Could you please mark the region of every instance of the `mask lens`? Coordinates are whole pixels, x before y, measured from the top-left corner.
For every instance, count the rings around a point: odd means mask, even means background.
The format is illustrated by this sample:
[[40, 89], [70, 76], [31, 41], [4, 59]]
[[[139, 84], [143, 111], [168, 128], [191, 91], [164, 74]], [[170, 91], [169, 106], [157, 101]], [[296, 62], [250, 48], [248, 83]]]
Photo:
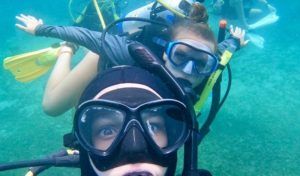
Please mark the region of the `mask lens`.
[[91, 106], [84, 109], [81, 114], [79, 120], [79, 131], [81, 136], [86, 144], [93, 148], [97, 150], [104, 151], [108, 150], [112, 145], [119, 135], [120, 132], [124, 123], [126, 114], [122, 111], [111, 107], [103, 106]]
[[[208, 74], [212, 72], [213, 72], [216, 67], [217, 62], [217, 58], [212, 54], [206, 51], [199, 48], [199, 49], [196, 48], [184, 43], [177, 43], [173, 45], [170, 55], [169, 59], [173, 64], [176, 67], [180, 69], [184, 72], [188, 74], [199, 75]], [[187, 69], [188, 68], [185, 67], [189, 67], [188, 70], [190, 71], [183, 71]], [[192, 62], [192, 66], [190, 65]]]
[[154, 107], [143, 109], [140, 113], [143, 125], [145, 130], [152, 140], [160, 149], [164, 149], [175, 146], [175, 144], [179, 143], [187, 128], [185, 121], [185, 114], [178, 106], [172, 105], [162, 105]]

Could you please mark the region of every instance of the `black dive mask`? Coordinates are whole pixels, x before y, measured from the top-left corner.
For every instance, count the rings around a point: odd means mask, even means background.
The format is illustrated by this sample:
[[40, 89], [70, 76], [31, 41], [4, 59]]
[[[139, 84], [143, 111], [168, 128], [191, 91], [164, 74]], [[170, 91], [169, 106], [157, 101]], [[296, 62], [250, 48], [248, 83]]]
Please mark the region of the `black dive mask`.
[[184, 144], [190, 133], [191, 128], [189, 124], [191, 124], [191, 117], [185, 105], [178, 101], [170, 99], [152, 101], [141, 105], [135, 108], [130, 107], [120, 103], [104, 100], [96, 100], [88, 101], [80, 105], [75, 115], [74, 125], [76, 137], [82, 146], [88, 153], [93, 164], [99, 170], [104, 171], [125, 164], [143, 162], [157, 164], [166, 167], [168, 167], [176, 156], [176, 150]]

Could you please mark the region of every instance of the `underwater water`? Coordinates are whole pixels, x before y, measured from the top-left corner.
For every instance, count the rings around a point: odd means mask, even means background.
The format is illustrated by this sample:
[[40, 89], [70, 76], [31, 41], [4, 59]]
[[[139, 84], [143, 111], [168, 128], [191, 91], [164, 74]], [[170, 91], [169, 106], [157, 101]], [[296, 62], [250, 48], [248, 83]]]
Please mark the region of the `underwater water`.
[[[265, 49], [257, 48], [251, 43], [236, 54], [231, 62], [233, 77], [231, 91], [228, 98], [213, 124], [210, 132], [199, 148], [199, 166], [209, 170], [216, 176], [260, 175], [273, 176], [300, 176], [300, 161], [300, 71], [299, 67], [300, 49], [299, 15], [300, 1], [281, 1], [269, 0], [276, 8], [280, 18], [278, 22], [255, 32], [265, 38]], [[1, 81], [0, 90], [0, 163], [30, 159], [37, 159], [62, 148], [62, 135], [69, 132], [72, 127], [72, 111], [68, 112], [59, 117], [53, 118], [44, 114], [41, 107], [42, 95], [49, 73], [35, 81], [26, 84], [17, 82], [10, 73], [1, 67], [0, 72]], [[72, 24], [68, 12], [68, 1], [58, 0], [54, 1], [46, 0], [42, 1], [32, 0], [23, 1], [11, 0], [1, 0], [0, 7], [0, 57], [1, 63], [5, 57], [17, 54], [36, 50], [47, 47], [58, 40], [31, 36], [15, 28], [15, 16], [21, 13], [34, 15], [43, 19], [46, 24], [67, 25]], [[52, 168], [41, 175], [79, 175], [79, 169]], [[10, 171], [0, 172], [0, 176], [6, 176], [25, 175], [27, 169], [20, 169]]]

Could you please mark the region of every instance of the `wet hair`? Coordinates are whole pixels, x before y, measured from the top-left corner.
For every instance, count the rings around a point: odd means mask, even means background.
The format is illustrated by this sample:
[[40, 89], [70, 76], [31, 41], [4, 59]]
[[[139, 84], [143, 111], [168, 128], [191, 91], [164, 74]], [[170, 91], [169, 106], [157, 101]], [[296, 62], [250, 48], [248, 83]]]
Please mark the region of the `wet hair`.
[[192, 7], [189, 13], [189, 16], [190, 20], [191, 20], [196, 23], [205, 23], [207, 24], [209, 17], [206, 9], [205, 6], [204, 6], [200, 3], [198, 2], [196, 2], [192, 4]]
[[217, 44], [213, 31], [212, 31], [207, 23], [209, 17], [206, 9], [202, 4], [198, 3], [194, 3], [190, 11], [189, 16], [188, 18], [178, 21], [171, 30], [172, 34], [172, 38], [176, 38], [177, 34], [183, 32], [189, 34], [187, 33], [192, 33], [196, 35], [201, 37], [201, 38], [210, 42], [214, 44], [214, 49], [216, 49]]

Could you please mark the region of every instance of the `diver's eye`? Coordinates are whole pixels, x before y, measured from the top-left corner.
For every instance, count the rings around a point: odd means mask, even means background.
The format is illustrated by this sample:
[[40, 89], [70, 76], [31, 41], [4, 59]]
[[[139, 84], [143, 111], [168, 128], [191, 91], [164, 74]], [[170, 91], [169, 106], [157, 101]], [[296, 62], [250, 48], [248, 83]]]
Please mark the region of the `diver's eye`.
[[147, 124], [148, 129], [151, 135], [155, 135], [160, 133], [164, 133], [165, 131], [164, 124], [157, 122], [159, 123], [151, 122], [148, 121]]
[[104, 139], [114, 138], [117, 135], [119, 130], [111, 126], [107, 126], [99, 128], [95, 135], [97, 138], [105, 140]]
[[185, 52], [180, 51], [176, 51], [172, 58], [172, 59], [175, 64], [180, 65], [184, 63], [191, 58], [187, 56]]
[[200, 60], [195, 60], [195, 62], [197, 69], [203, 69], [206, 65], [207, 62], [202, 59]]
[[155, 133], [159, 131], [159, 129], [158, 125], [152, 123], [152, 125], [151, 123], [148, 127], [149, 131], [152, 131], [150, 132]]

